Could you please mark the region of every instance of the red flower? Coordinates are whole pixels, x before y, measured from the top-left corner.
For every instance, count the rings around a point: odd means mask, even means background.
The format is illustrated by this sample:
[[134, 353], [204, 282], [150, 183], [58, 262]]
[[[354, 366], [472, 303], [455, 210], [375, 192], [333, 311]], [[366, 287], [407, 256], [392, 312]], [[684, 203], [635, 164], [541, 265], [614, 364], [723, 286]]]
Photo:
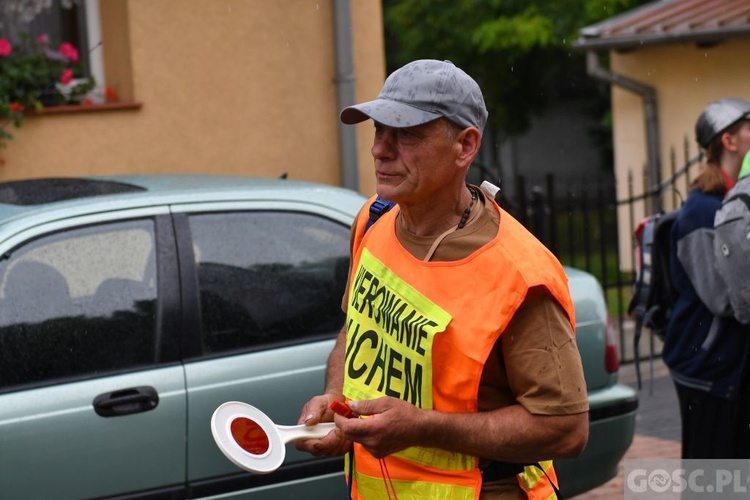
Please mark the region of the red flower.
[[16, 102], [11, 102], [9, 105], [9, 109], [10, 113], [22, 113], [25, 109], [24, 105], [22, 103]]
[[47, 34], [42, 34], [37, 37], [36, 42], [41, 45], [47, 45], [49, 41], [49, 39]]
[[1, 38], [0, 41], [0, 57], [8, 56], [11, 52], [11, 44], [9, 40], [5, 38]]
[[78, 60], [79, 56], [78, 51], [72, 44], [66, 42], [62, 43], [58, 51], [62, 55], [68, 59], [72, 64], [76, 64]]
[[66, 85], [70, 83], [72, 81], [73, 77], [73, 71], [68, 68], [64, 68], [60, 80], [62, 84]]
[[110, 86], [106, 86], [105, 91], [105, 98], [107, 102], [114, 101], [117, 99], [116, 93], [115, 93], [114, 89]]

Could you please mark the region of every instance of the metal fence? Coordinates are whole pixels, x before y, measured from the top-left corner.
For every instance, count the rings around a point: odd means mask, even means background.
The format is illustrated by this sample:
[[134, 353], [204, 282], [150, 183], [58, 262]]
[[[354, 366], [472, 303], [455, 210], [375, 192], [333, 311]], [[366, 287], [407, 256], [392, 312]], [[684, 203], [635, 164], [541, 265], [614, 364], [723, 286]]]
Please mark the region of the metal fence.
[[[669, 177], [657, 185], [636, 187], [632, 171], [627, 176], [627, 198], [617, 199], [616, 183], [611, 175], [572, 179], [551, 172], [542, 178], [530, 179], [520, 175], [512, 180], [512, 198], [502, 190], [498, 196], [498, 203], [514, 216], [554, 253], [563, 264], [582, 269], [596, 276], [604, 289], [607, 303], [617, 330], [621, 363], [633, 361], [627, 326], [630, 319], [628, 308], [632, 292], [633, 272], [621, 269], [635, 269], [635, 261], [622, 267], [618, 231], [623, 225], [631, 236], [640, 219], [636, 214], [650, 214], [658, 211], [679, 207], [686, 196], [701, 160], [699, 155], [691, 157], [686, 139], [681, 161], [673, 148], [670, 157]], [[494, 175], [494, 170], [483, 165], [475, 165], [472, 181], [487, 180], [496, 184], [501, 180]], [[636, 241], [631, 240], [633, 249]]]

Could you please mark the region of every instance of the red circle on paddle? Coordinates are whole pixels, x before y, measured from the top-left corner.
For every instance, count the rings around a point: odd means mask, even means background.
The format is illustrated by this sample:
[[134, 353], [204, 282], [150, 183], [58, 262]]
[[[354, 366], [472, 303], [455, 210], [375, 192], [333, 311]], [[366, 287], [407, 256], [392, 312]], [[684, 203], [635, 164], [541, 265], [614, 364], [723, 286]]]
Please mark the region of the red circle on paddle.
[[267, 452], [270, 446], [268, 437], [266, 433], [258, 423], [246, 417], [240, 417], [233, 420], [231, 424], [231, 432], [232, 436], [238, 445], [244, 450], [253, 455], [261, 455]]

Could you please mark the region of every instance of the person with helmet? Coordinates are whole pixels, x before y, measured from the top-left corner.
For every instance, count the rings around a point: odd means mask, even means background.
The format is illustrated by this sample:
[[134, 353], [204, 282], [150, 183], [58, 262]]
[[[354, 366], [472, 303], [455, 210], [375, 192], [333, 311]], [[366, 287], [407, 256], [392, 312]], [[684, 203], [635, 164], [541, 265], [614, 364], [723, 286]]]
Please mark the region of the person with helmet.
[[[588, 439], [588, 401], [580, 356], [575, 343], [573, 305], [563, 268], [556, 258], [495, 201], [493, 187], [467, 185], [466, 174], [479, 149], [488, 114], [477, 82], [449, 61], [417, 60], [391, 73], [376, 100], [344, 108], [339, 118], [348, 125], [372, 120], [374, 127], [373, 157], [378, 196], [396, 204], [371, 224], [370, 209], [384, 204], [373, 196], [361, 210], [352, 228], [350, 275], [342, 306], [348, 317], [328, 361], [325, 392], [306, 403], [298, 420], [309, 425], [334, 419], [338, 427], [323, 439], [298, 442], [297, 447], [318, 456], [347, 454], [347, 477], [351, 498], [449, 499], [554, 498], [558, 487], [551, 459], [574, 457], [582, 451]], [[335, 415], [329, 408], [334, 402], [347, 404], [359, 419]]]
[[670, 370], [678, 396], [682, 425], [682, 459], [750, 458], [750, 386], [748, 379], [750, 368], [750, 331], [731, 317], [714, 314], [708, 301], [719, 294], [704, 289], [710, 286], [709, 280], [696, 278], [696, 269], [709, 269], [712, 255], [701, 251], [697, 242], [706, 240], [704, 236], [713, 231], [715, 215], [725, 195], [734, 185], [739, 175], [743, 160], [750, 149], [750, 102], [736, 98], [726, 98], [709, 103], [700, 115], [695, 126], [697, 143], [705, 152], [705, 161], [702, 171], [692, 183], [689, 195], [680, 209], [671, 231], [670, 254], [672, 283], [677, 295], [664, 340], [662, 358]]

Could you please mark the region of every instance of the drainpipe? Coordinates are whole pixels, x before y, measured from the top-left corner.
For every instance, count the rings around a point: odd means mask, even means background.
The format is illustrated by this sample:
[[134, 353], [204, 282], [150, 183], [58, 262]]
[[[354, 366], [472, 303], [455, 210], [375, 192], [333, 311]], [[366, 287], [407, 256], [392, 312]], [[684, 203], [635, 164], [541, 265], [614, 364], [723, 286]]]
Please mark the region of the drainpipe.
[[[641, 96], [644, 103], [645, 124], [646, 128], [649, 191], [657, 189], [661, 181], [661, 167], [659, 141], [657, 102], [656, 92], [654, 88], [614, 73], [601, 66], [597, 52], [590, 49], [587, 53], [587, 72], [590, 76], [633, 92]], [[652, 201], [654, 205], [652, 209], [661, 209], [660, 195], [659, 191], [652, 193], [654, 197]]]
[[[336, 72], [337, 102], [339, 110], [351, 105], [355, 104], [354, 87], [355, 78], [353, 65], [350, 4], [349, 0], [334, 0], [333, 4], [335, 31]], [[342, 187], [359, 191], [357, 146], [356, 141], [356, 128], [350, 125], [345, 125], [339, 121], [339, 141], [341, 175]]]

